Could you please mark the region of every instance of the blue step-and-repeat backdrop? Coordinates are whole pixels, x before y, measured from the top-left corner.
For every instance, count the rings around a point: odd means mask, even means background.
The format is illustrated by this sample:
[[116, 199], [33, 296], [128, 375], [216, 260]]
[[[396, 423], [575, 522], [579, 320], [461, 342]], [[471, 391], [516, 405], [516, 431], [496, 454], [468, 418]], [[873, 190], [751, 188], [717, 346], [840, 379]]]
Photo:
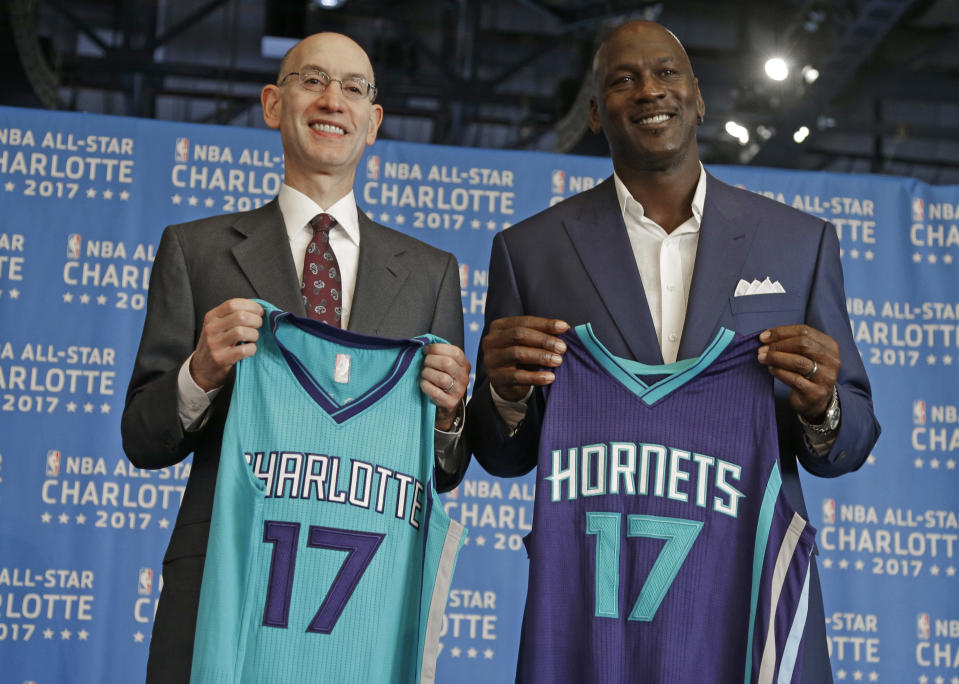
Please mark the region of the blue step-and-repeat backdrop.
[[[0, 108], [0, 682], [18, 684], [137, 682], [143, 678], [156, 601], [162, 588], [161, 561], [191, 467], [188, 462], [152, 473], [131, 467], [122, 453], [118, 420], [140, 333], [151, 266], [164, 225], [263, 205], [275, 195], [283, 178], [279, 136], [272, 131]], [[909, 179], [719, 166], [710, 170], [724, 179], [832, 221], [840, 236], [850, 323], [871, 378], [884, 435], [861, 471], [830, 481], [806, 477], [804, 485], [819, 547], [831, 654], [837, 681], [959, 684], [959, 300], [959, 187], [934, 187]], [[490, 244], [496, 232], [607, 177], [612, 169], [607, 159], [379, 142], [368, 151], [358, 170], [355, 188], [358, 203], [372, 218], [455, 253], [459, 259], [468, 356], [474, 359], [482, 325]], [[532, 479], [491, 479], [474, 462], [460, 488], [443, 497], [449, 514], [472, 530], [456, 571], [442, 634], [438, 681], [464, 683], [510, 682], [513, 676], [528, 571], [522, 538], [531, 529]]]

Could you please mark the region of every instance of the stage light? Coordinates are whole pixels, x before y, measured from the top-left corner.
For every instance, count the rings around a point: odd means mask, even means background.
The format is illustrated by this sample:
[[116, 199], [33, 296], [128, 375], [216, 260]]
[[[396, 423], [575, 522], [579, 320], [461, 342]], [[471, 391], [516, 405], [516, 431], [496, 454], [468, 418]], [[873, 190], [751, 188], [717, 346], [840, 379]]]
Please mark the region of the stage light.
[[317, 7], [324, 9], [337, 9], [344, 5], [346, 0], [312, 0], [311, 4]]
[[810, 132], [809, 128], [805, 126], [801, 126], [800, 128], [795, 131], [793, 135], [793, 139], [795, 143], [800, 144], [807, 138]]
[[811, 84], [815, 82], [819, 77], [819, 71], [814, 67], [810, 65], [807, 65], [802, 68], [801, 73], [802, 78], [807, 84]]
[[738, 140], [741, 145], [746, 145], [749, 140], [749, 133], [747, 129], [734, 121], [730, 120], [725, 125], [725, 129], [728, 134]]
[[784, 59], [779, 57], [774, 57], [767, 60], [765, 64], [765, 71], [768, 77], [776, 81], [783, 81], [789, 76], [789, 69]]

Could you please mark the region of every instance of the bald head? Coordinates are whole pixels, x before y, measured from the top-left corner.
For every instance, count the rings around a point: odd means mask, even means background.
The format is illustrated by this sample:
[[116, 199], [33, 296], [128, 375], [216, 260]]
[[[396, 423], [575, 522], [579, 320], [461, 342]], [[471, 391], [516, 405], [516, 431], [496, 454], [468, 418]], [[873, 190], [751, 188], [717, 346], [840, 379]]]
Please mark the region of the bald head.
[[594, 87], [598, 82], [597, 70], [604, 65], [608, 50], [610, 45], [633, 42], [657, 42], [666, 41], [674, 43], [685, 60], [685, 64], [692, 75], [692, 67], [684, 47], [678, 38], [667, 28], [656, 22], [644, 20], [633, 20], [625, 23], [617, 27], [606, 36], [595, 53], [592, 66], [592, 76]]
[[351, 56], [357, 65], [363, 65], [363, 71], [361, 75], [372, 84], [375, 84], [375, 78], [370, 60], [364, 49], [357, 43], [346, 35], [332, 32], [324, 32], [311, 35], [301, 40], [287, 51], [281, 61], [277, 77], [277, 84], [292, 70], [296, 70], [290, 65], [298, 64], [300, 54], [309, 53], [319, 48]]

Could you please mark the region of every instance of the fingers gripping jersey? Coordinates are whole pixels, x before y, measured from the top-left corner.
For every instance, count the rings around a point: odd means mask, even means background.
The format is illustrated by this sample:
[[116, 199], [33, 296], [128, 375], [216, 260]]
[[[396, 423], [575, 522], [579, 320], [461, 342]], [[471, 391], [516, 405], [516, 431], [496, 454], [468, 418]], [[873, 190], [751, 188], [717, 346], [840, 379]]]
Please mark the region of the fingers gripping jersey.
[[237, 365], [236, 379], [223, 440], [202, 586], [191, 682], [209, 684], [244, 682], [433, 682], [439, 631], [455, 560], [466, 532], [446, 516], [432, 485], [434, 406], [418, 387], [423, 345], [439, 339], [429, 335], [411, 340], [389, 340], [356, 334], [285, 313], [261, 301], [266, 311], [256, 354]]
[[548, 395], [540, 440], [533, 525], [527, 540], [530, 569], [518, 682], [617, 684], [623, 682], [662, 683], [795, 682], [799, 676], [810, 555], [815, 532], [790, 506], [781, 490], [772, 378], [756, 360], [757, 340], [722, 330], [701, 357], [664, 366], [649, 366], [612, 356], [586, 324], [563, 335], [568, 348]]

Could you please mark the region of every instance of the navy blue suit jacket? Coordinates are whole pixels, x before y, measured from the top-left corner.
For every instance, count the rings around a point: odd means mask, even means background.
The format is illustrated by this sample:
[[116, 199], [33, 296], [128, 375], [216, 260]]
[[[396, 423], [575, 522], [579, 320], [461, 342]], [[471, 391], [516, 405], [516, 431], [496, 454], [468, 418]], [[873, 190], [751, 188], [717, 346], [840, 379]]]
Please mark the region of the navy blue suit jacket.
[[[881, 430], [874, 415], [869, 383], [851, 332], [846, 306], [837, 234], [831, 224], [759, 195], [727, 185], [707, 174], [706, 199], [679, 356], [679, 360], [699, 355], [721, 325], [741, 333], [759, 332], [774, 326], [805, 323], [831, 336], [839, 343], [841, 364], [837, 385], [841, 407], [841, 427], [830, 453], [821, 457], [809, 451], [796, 415], [788, 403], [789, 388], [776, 382], [776, 404], [783, 486], [794, 508], [808, 519], [796, 463], [817, 476], [834, 477], [859, 468], [868, 456]], [[485, 316], [487, 329], [493, 319], [524, 314], [561, 319], [574, 326], [589, 321], [600, 340], [615, 354], [650, 364], [664, 363], [617, 197], [612, 177], [594, 188], [568, 199], [498, 234], [493, 242]], [[489, 473], [502, 476], [520, 476], [535, 467], [541, 412], [539, 397], [535, 394], [526, 418], [511, 438], [493, 405], [480, 350], [473, 396], [467, 408], [467, 430], [475, 457]], [[831, 681], [825, 642], [824, 617], [817, 574], [812, 577], [803, 681], [820, 683]], [[780, 282], [786, 293], [733, 297], [738, 281], [768, 278]]]

